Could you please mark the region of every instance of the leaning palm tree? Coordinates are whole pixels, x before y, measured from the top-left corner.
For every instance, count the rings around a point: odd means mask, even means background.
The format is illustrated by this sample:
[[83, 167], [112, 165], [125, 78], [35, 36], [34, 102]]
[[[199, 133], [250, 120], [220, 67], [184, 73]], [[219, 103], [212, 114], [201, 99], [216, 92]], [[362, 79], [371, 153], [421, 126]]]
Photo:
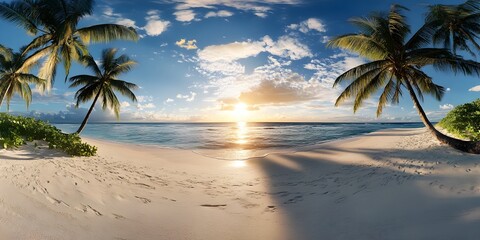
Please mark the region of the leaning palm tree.
[[17, 93], [26, 103], [27, 108], [28, 108], [32, 98], [32, 92], [29, 84], [35, 84], [39, 85], [43, 84], [45, 80], [27, 72], [18, 71], [21, 69], [28, 69], [34, 65], [27, 66], [25, 63], [25, 57], [20, 53], [15, 53], [8, 49], [0, 46], [1, 53], [0, 62], [0, 107], [4, 101], [6, 101], [7, 111], [9, 110], [11, 98]]
[[92, 104], [78, 130], [76, 131], [79, 135], [85, 127], [90, 116], [98, 99], [101, 99], [103, 111], [109, 108], [113, 110], [117, 118], [119, 117], [120, 103], [115, 93], [116, 90], [134, 102], [137, 101], [136, 97], [132, 90], [137, 88], [137, 85], [116, 78], [121, 74], [130, 71], [133, 66], [136, 62], [130, 60], [128, 56], [122, 55], [116, 58], [117, 49], [105, 49], [102, 53], [101, 66], [98, 66], [94, 59], [90, 56], [86, 56], [82, 57], [82, 61], [95, 75], [78, 75], [70, 78], [71, 87], [83, 86], [76, 92], [75, 97], [77, 101], [76, 106], [93, 99]]
[[422, 30], [426, 30], [430, 32], [433, 43], [437, 45], [441, 45], [445, 48], [451, 49], [455, 54], [458, 50], [462, 50], [468, 52], [473, 55], [475, 55], [471, 48], [472, 44], [476, 49], [478, 51], [480, 51], [480, 46], [478, 42], [478, 36], [480, 33], [480, 2], [477, 0], [469, 0], [464, 3], [457, 5], [451, 5], [437, 4], [429, 6], [429, 11], [426, 17], [425, 22], [426, 22]]
[[349, 70], [339, 76], [335, 81], [334, 86], [346, 82], [351, 82], [340, 95], [337, 99], [335, 105], [341, 105], [346, 99], [354, 98], [353, 105], [354, 113], [362, 106], [363, 101], [379, 90], [382, 90], [378, 100], [377, 117], [382, 114], [383, 109], [387, 103], [397, 104], [402, 95], [404, 88], [408, 92], [419, 114], [422, 121], [430, 132], [440, 141], [460, 150], [473, 153], [480, 153], [480, 144], [476, 142], [458, 140], [447, 136], [436, 130], [429, 120], [420, 103], [424, 94], [428, 94], [440, 100], [444, 93], [444, 88], [434, 83], [431, 78], [420, 68], [432, 64], [437, 70], [459, 72], [466, 74], [480, 74], [480, 66], [477, 62], [466, 60], [459, 56], [451, 53], [448, 49], [423, 47], [429, 43], [428, 34], [424, 31], [417, 32], [407, 40], [411, 29], [401, 11], [407, 9], [394, 4], [388, 14], [376, 13], [364, 18], [355, 18], [350, 21], [360, 28], [360, 32], [337, 37], [328, 42], [328, 46], [339, 48], [353, 52], [372, 61]]
[[69, 74], [71, 64], [73, 60], [78, 60], [83, 56], [88, 55], [88, 50], [86, 44], [93, 42], [106, 42], [117, 39], [132, 40], [137, 40], [138, 36], [135, 30], [132, 28], [116, 24], [101, 24], [83, 28], [77, 28], [79, 21], [86, 16], [93, 12], [94, 0], [15, 0], [9, 3], [0, 3], [0, 17], [15, 23], [27, 30], [28, 34], [37, 35], [29, 45], [25, 49], [24, 55], [30, 54], [26, 61], [28, 63], [38, 61], [41, 57], [45, 59], [39, 71], [39, 76], [47, 80], [43, 90], [49, 90], [54, 80], [58, 63], [62, 61], [66, 74], [65, 81]]

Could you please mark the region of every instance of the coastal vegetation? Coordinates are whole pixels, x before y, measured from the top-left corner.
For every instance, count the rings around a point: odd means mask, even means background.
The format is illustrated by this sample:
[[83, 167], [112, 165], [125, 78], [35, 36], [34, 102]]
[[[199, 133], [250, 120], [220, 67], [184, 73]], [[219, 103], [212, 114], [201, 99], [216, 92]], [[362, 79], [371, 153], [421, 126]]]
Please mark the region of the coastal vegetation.
[[[34, 85], [44, 93], [49, 92], [54, 82], [58, 64], [63, 64], [65, 71], [65, 81], [67, 81], [72, 62], [76, 61], [93, 70], [96, 76], [80, 75], [71, 78], [71, 87], [84, 85], [76, 94], [77, 104], [91, 100], [95, 94], [93, 103], [77, 133], [83, 129], [99, 97], [102, 99], [103, 109], [112, 108], [118, 118], [119, 112], [119, 102], [112, 90], [119, 91], [133, 101], [137, 101], [132, 91], [137, 85], [125, 81], [114, 79], [117, 75], [129, 71], [134, 62], [124, 55], [114, 59], [115, 50], [109, 49], [104, 51], [108, 56], [104, 55], [103, 69], [107, 71], [102, 73], [89, 53], [88, 43], [109, 42], [115, 40], [138, 40], [138, 34], [133, 28], [118, 24], [100, 24], [86, 27], [78, 28], [79, 23], [84, 17], [93, 14], [94, 0], [82, 0], [78, 1], [70, 0], [15, 0], [0, 3], [0, 17], [17, 25], [25, 30], [35, 38], [17, 53], [5, 46], [0, 45], [0, 106], [5, 100], [8, 110], [11, 98], [17, 93], [26, 103], [27, 109], [32, 99], [32, 91], [30, 85]], [[25, 118], [8, 117], [2, 114], [3, 125], [0, 125], [0, 135], [3, 147], [15, 147], [29, 139], [48, 139], [50, 146], [64, 150], [69, 154], [86, 156], [95, 154], [95, 148], [81, 143], [78, 134], [67, 135], [61, 134], [59, 130], [50, 125]], [[25, 129], [34, 129], [34, 125], [46, 130], [42, 133], [36, 133], [32, 136], [28, 135]], [[32, 74], [31, 70], [39, 65], [38, 75]], [[11, 123], [20, 123], [18, 126]]]
[[350, 83], [337, 99], [335, 105], [338, 106], [353, 97], [353, 107], [354, 113], [362, 106], [363, 102], [377, 92], [381, 92], [378, 102], [377, 117], [381, 114], [387, 103], [398, 104], [404, 89], [408, 92], [422, 121], [429, 131], [441, 142], [460, 150], [472, 153], [480, 153], [480, 142], [465, 141], [447, 136], [438, 131], [429, 120], [420, 103], [424, 98], [424, 94], [432, 95], [436, 100], [441, 100], [445, 92], [445, 88], [434, 83], [432, 78], [421, 69], [426, 66], [433, 66], [436, 70], [458, 72], [468, 75], [480, 75], [480, 65], [475, 61], [467, 60], [460, 56], [455, 54], [447, 48], [435, 48], [431, 47], [432, 38], [436, 39], [436, 30], [441, 26], [436, 23], [427, 22], [419, 31], [411, 34], [411, 29], [401, 11], [409, 10], [401, 5], [392, 5], [389, 14], [373, 13], [366, 17], [353, 19], [350, 21], [360, 29], [359, 33], [348, 34], [336, 37], [328, 42], [328, 46], [353, 52], [371, 61], [353, 68], [340, 75], [335, 81], [334, 86], [344, 82]]
[[81, 138], [76, 134], [65, 134], [55, 127], [42, 121], [31, 118], [10, 115], [4, 113], [0, 113], [0, 146], [6, 149], [9, 148], [15, 148], [25, 144], [28, 141], [41, 140], [47, 142], [50, 149], [58, 149], [63, 151], [72, 156], [93, 156], [96, 154], [97, 148], [81, 141]]
[[472, 102], [460, 105], [456, 107], [447, 114], [446, 117], [441, 120], [438, 125], [456, 136], [461, 138], [465, 138], [476, 141], [480, 141], [480, 98]]

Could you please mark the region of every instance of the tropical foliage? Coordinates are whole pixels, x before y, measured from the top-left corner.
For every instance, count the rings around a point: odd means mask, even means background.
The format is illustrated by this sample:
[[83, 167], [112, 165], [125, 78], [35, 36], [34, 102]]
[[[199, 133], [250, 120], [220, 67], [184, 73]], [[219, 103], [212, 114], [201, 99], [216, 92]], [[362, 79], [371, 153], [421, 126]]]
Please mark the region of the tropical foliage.
[[449, 132], [457, 136], [462, 138], [466, 138], [477, 141], [480, 141], [480, 98], [472, 102], [461, 105], [456, 107], [447, 114], [438, 124], [441, 127], [445, 129]]
[[84, 128], [93, 109], [99, 98], [102, 103], [102, 109], [105, 110], [109, 108], [113, 110], [117, 118], [119, 117], [120, 103], [115, 93], [115, 90], [125, 96], [133, 102], [137, 101], [136, 97], [132, 90], [137, 88], [137, 85], [123, 80], [117, 79], [118, 76], [131, 70], [136, 63], [126, 55], [122, 55], [116, 58], [117, 49], [105, 49], [102, 53], [101, 62], [101, 66], [98, 66], [94, 59], [90, 56], [86, 56], [82, 57], [82, 61], [95, 75], [78, 75], [70, 78], [71, 83], [70, 87], [74, 87], [83, 86], [76, 92], [75, 97], [77, 100], [77, 107], [82, 103], [93, 100], [92, 104], [83, 122], [77, 131], [79, 134]]
[[371, 61], [346, 71], [335, 80], [334, 87], [344, 82], [349, 84], [336, 100], [336, 107], [350, 98], [354, 98], [353, 105], [354, 112], [358, 110], [366, 99], [379, 92], [377, 116], [381, 114], [387, 103], [398, 104], [404, 90], [409, 94], [423, 122], [432, 133], [441, 141], [463, 151], [480, 153], [480, 144], [453, 139], [437, 131], [428, 119], [420, 103], [425, 93], [439, 100], [442, 99], [445, 89], [433, 82], [432, 78], [422, 71], [422, 67], [432, 65], [436, 70], [459, 72], [465, 74], [480, 74], [480, 64], [474, 61], [466, 60], [444, 48], [435, 48], [427, 47], [430, 43], [430, 35], [428, 31], [418, 31], [411, 36], [411, 30], [402, 12], [407, 8], [397, 5], [393, 5], [388, 14], [374, 13], [367, 17], [353, 19], [350, 21], [360, 29], [359, 33], [348, 34], [337, 37], [328, 42], [328, 46], [342, 49], [356, 53]]
[[452, 50], [455, 54], [459, 50], [466, 51], [473, 55], [475, 55], [471, 47], [474, 46], [476, 50], [480, 50], [480, 46], [477, 41], [478, 36], [480, 33], [480, 2], [477, 0], [469, 0], [464, 3], [457, 5], [450, 5], [438, 4], [429, 6], [429, 12], [425, 20], [426, 24], [421, 30], [431, 35], [431, 38], [434, 44], [441, 45], [445, 48]]
[[[23, 55], [30, 54], [26, 59], [27, 67], [42, 58], [46, 58], [39, 70], [39, 77], [47, 80], [43, 86], [44, 89], [49, 90], [56, 74], [56, 67], [59, 62], [63, 62], [66, 74], [66, 80], [69, 73], [71, 64], [73, 60], [78, 60], [83, 56], [88, 55], [88, 50], [86, 44], [93, 42], [106, 42], [117, 39], [134, 40], [138, 40], [138, 35], [134, 29], [122, 25], [114, 24], [101, 24], [83, 28], [77, 28], [79, 21], [86, 16], [91, 14], [93, 10], [94, 0], [15, 0], [9, 3], [0, 3], [0, 17], [15, 23], [26, 30], [30, 34], [36, 36], [33, 40], [24, 50]], [[23, 73], [26, 69], [20, 69]]]
[[42, 84], [46, 81], [34, 75], [27, 72], [32, 65], [28, 66], [25, 62], [25, 58], [22, 54], [18, 53], [14, 53], [9, 49], [4, 48], [1, 52], [2, 57], [0, 57], [0, 107], [5, 100], [7, 105], [7, 111], [9, 108], [10, 102], [15, 93], [16, 93], [25, 101], [28, 108], [32, 98], [32, 92], [29, 84]]
[[29, 118], [9, 115], [4, 113], [0, 113], [0, 147], [7, 148], [13, 148], [18, 147], [26, 143], [26, 141], [41, 140], [48, 142], [50, 149], [60, 149], [73, 156], [93, 156], [96, 154], [97, 148], [81, 141], [80, 137], [76, 134], [65, 134], [55, 127], [42, 121]]

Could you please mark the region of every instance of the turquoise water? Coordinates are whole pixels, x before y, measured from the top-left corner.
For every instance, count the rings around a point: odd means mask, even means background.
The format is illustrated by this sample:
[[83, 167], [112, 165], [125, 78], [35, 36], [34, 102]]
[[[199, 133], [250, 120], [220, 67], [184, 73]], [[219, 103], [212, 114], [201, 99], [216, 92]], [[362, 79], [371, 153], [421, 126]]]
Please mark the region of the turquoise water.
[[[112, 141], [145, 145], [153, 145], [163, 147], [187, 149], [209, 156], [226, 159], [242, 159], [262, 156], [271, 152], [283, 151], [316, 144], [321, 142], [349, 137], [368, 133], [383, 129], [394, 128], [410, 128], [423, 127], [422, 123], [92, 123], [87, 125], [82, 135], [88, 137]], [[66, 133], [74, 132], [80, 124], [53, 124]]]

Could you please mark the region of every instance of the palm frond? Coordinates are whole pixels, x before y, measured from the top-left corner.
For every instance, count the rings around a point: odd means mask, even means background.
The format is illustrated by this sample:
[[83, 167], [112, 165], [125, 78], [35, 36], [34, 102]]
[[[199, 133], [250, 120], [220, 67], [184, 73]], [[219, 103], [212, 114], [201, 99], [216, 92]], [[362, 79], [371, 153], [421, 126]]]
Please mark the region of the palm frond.
[[361, 34], [348, 34], [333, 38], [327, 43], [327, 47], [340, 48], [352, 52], [356, 53], [364, 57], [374, 60], [380, 60], [385, 58], [389, 54], [386, 48], [376, 41], [369, 36]]
[[0, 3], [0, 17], [5, 19], [18, 25], [26, 30], [28, 34], [32, 35], [36, 34], [38, 30], [37, 25], [35, 21], [31, 7], [24, 1], [15, 1], [7, 3], [4, 2]]
[[376, 116], [378, 117], [382, 114], [384, 106], [388, 103], [389, 99], [392, 99], [394, 95], [395, 89], [395, 83], [393, 80], [393, 76], [390, 76], [389, 80], [388, 80], [382, 93], [379, 98], [378, 106], [377, 107]]
[[358, 94], [371, 82], [374, 77], [379, 75], [384, 69], [380, 68], [376, 68], [362, 74], [362, 75], [355, 79], [354, 80], [351, 84], [347, 86], [341, 94], [340, 94], [335, 103], [335, 106], [339, 106], [341, 104], [346, 100]]
[[137, 99], [135, 95], [131, 90], [138, 89], [138, 86], [135, 84], [121, 80], [113, 80], [111, 81], [110, 82], [110, 86], [111, 86], [113, 90], [120, 92], [121, 94], [129, 99], [133, 102], [137, 102]]
[[76, 32], [80, 37], [84, 43], [97, 42], [109, 42], [115, 40], [130, 40], [137, 41], [139, 37], [135, 29], [121, 25], [115, 24], [99, 24], [101, 25], [96, 25], [79, 29]]
[[358, 78], [366, 73], [376, 69], [386, 68], [390, 63], [389, 61], [385, 60], [377, 60], [379, 61], [375, 61], [368, 63], [363, 64], [353, 68], [349, 70], [337, 77], [333, 85], [333, 87], [335, 87], [339, 84], [345, 81], [352, 80], [354, 80]]

